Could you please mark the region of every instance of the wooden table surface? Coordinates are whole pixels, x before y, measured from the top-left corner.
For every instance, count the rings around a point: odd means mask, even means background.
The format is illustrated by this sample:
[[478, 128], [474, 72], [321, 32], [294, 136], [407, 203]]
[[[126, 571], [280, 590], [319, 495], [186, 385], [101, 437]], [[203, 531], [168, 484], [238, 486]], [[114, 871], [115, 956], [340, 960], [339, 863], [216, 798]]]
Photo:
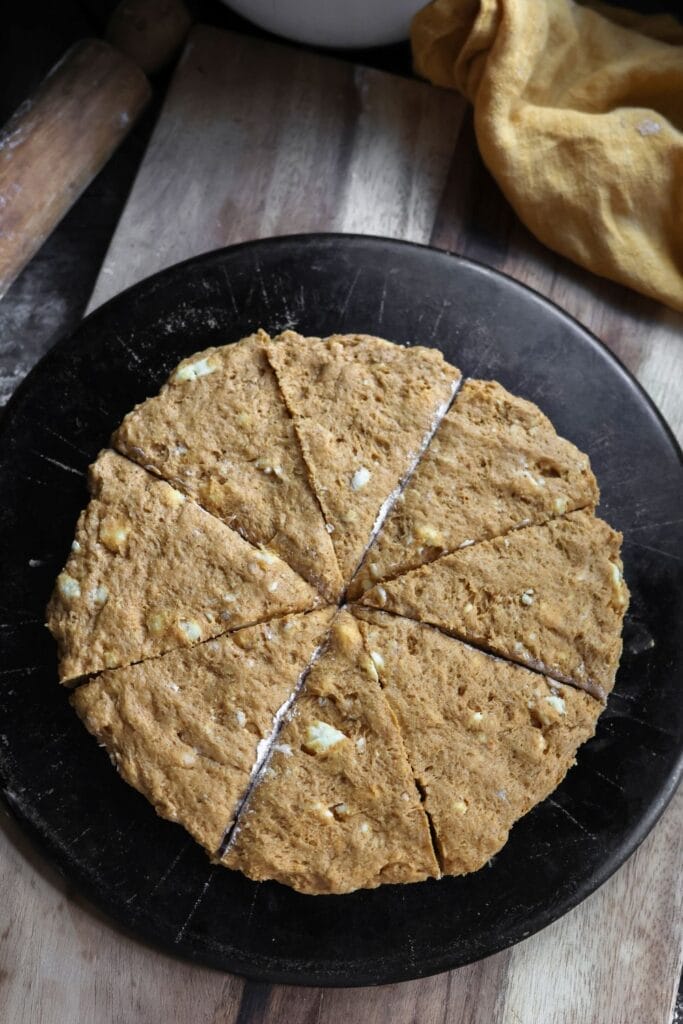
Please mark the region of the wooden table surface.
[[[469, 112], [459, 98], [424, 85], [293, 50], [199, 27], [190, 40], [94, 292], [91, 308], [132, 282], [184, 257], [247, 238], [312, 230], [345, 230], [408, 238], [458, 252], [505, 271], [554, 300], [602, 338], [640, 380], [680, 438], [683, 433], [683, 316], [581, 270], [537, 244], [510, 210], [478, 158]], [[0, 888], [5, 904], [0, 923], [0, 1020], [20, 1024], [163, 1022], [288, 1024], [448, 1022], [462, 1024], [670, 1024], [681, 966], [683, 907], [683, 793], [679, 791], [657, 826], [635, 854], [599, 891], [561, 920], [517, 946], [471, 966], [423, 980], [374, 989], [329, 990], [266, 985], [183, 963], [124, 934], [80, 898], [31, 848], [14, 822], [4, 815], [0, 832]]]

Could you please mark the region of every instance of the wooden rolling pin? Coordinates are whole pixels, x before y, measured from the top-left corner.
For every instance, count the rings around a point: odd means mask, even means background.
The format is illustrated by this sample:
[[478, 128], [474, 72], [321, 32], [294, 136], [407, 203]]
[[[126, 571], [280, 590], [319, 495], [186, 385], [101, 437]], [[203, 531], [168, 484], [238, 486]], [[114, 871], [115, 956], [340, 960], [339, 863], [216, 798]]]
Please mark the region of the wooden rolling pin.
[[188, 31], [192, 20], [181, 0], [127, 0], [119, 5], [109, 21], [107, 36], [111, 42], [89, 39], [76, 43], [48, 74], [35, 94], [19, 107], [0, 134], [0, 298], [126, 136], [150, 97], [151, 89], [145, 72], [151, 73], [165, 64], [177, 51]]

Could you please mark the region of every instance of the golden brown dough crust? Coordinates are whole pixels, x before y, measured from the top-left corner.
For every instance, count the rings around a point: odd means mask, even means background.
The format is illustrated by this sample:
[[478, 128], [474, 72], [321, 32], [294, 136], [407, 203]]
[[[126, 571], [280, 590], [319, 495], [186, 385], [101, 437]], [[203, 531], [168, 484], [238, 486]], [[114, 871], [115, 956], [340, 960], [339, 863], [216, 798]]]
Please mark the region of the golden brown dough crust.
[[511, 825], [556, 788], [574, 762], [577, 748], [593, 735], [602, 706], [595, 698], [574, 688], [553, 683], [537, 673], [478, 651], [425, 625], [391, 615], [358, 608], [361, 629], [378, 668], [384, 694], [396, 715], [415, 777], [425, 796], [425, 807], [433, 825], [441, 867], [445, 874], [461, 874], [480, 869], [506, 842]]
[[47, 623], [60, 648], [60, 679], [65, 683], [83, 675], [128, 664], [287, 612], [310, 609], [322, 603], [317, 592], [271, 551], [258, 549], [169, 485], [114, 452], [106, 449], [90, 468], [89, 481], [92, 499], [78, 520], [73, 548], [57, 583], [47, 611]]
[[[263, 330], [235, 344], [205, 350], [181, 362], [161, 391], [127, 415], [112, 441], [125, 456], [106, 450], [91, 469], [92, 500], [80, 517], [73, 549], [48, 608], [48, 626], [58, 640], [62, 681], [101, 671], [72, 695], [72, 704], [127, 781], [145, 795], [160, 815], [182, 824], [213, 858], [257, 880], [274, 879], [305, 893], [339, 893], [478, 870], [502, 847], [514, 822], [557, 787], [594, 728], [617, 669], [627, 594], [619, 555], [621, 536], [593, 514], [599, 493], [587, 457], [560, 436], [538, 408], [491, 381], [467, 381], [444, 417], [460, 374], [434, 349], [402, 347], [365, 334], [306, 339], [289, 330], [273, 340]], [[348, 596], [363, 603], [338, 608], [345, 585]]]
[[292, 691], [331, 619], [332, 610], [326, 609], [251, 627], [183, 651], [176, 651], [128, 668], [109, 671], [74, 691], [71, 702], [89, 730], [106, 749], [122, 777], [150, 801], [160, 816], [182, 824], [212, 856], [216, 854], [248, 785], [259, 742], [269, 735], [275, 714]]
[[362, 557], [383, 504], [398, 487], [419, 454], [425, 442], [445, 412], [461, 372], [448, 364], [438, 350], [421, 347], [403, 347], [368, 335], [334, 335], [327, 338], [304, 338], [289, 330], [268, 344], [268, 355], [293, 418], [314, 487], [327, 522], [344, 580], [348, 584]]
[[436, 625], [469, 642], [590, 691], [604, 699], [613, 686], [622, 646], [621, 629], [629, 598], [619, 554], [622, 537], [604, 522], [586, 511], [577, 511], [539, 526], [528, 527], [456, 552], [368, 591], [362, 603]]
[[157, 396], [147, 400], [128, 414], [112, 438], [113, 447], [170, 482], [256, 545], [265, 545], [275, 551], [329, 600], [336, 600], [343, 586], [334, 552], [319, 505], [309, 485], [308, 476], [292, 423], [264, 351], [268, 336], [262, 331], [234, 344], [205, 350], [181, 362]]
[[558, 436], [552, 424], [535, 404], [513, 395], [495, 381], [467, 380], [439, 427], [423, 459], [388, 518], [349, 593], [355, 599], [376, 582], [389, 579], [431, 561], [466, 544], [498, 536], [523, 525], [540, 524], [557, 515], [585, 507], [594, 508], [600, 495], [587, 456], [566, 440]]
[[268, 766], [241, 819], [235, 843], [224, 860], [228, 867], [238, 868], [253, 879], [275, 879], [306, 893], [342, 893], [392, 882], [411, 882], [438, 875], [427, 820], [413, 781], [404, 746], [393, 715], [381, 692], [374, 664], [366, 653], [358, 627], [350, 613], [342, 610], [333, 623], [328, 646], [310, 672], [291, 719], [285, 724]]

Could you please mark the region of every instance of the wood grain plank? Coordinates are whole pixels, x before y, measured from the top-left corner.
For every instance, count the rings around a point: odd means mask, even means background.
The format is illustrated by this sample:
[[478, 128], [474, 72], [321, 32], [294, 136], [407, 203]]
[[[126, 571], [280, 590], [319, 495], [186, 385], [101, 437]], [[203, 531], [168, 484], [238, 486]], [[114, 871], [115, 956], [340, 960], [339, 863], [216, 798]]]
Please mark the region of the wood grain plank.
[[[683, 430], [683, 317], [623, 288], [594, 277], [545, 249], [529, 234], [503, 199], [477, 154], [471, 120], [459, 98], [416, 83], [293, 50], [201, 28], [196, 31], [182, 61], [93, 295], [91, 307], [155, 270], [202, 251], [252, 237], [312, 230], [358, 231], [428, 241], [498, 267], [549, 296], [597, 333], [639, 378], [680, 434]], [[193, 1020], [194, 1024], [410, 1024], [669, 1024], [681, 965], [683, 794], [679, 794], [654, 831], [627, 864], [591, 898], [560, 921], [512, 949], [469, 967], [428, 979], [376, 989], [326, 990], [260, 985], [176, 961], [122, 933], [85, 904], [44, 865], [9, 818], [0, 830], [0, 889], [6, 896], [6, 929], [0, 936], [0, 966], [4, 1016], [14, 1024], [143, 1021], [148, 1024]]]
[[94, 308], [120, 289], [182, 258], [255, 237], [324, 230], [380, 234], [416, 241], [428, 241], [443, 189], [464, 104], [457, 96], [419, 82], [199, 26], [190, 37], [126, 209], [115, 234], [88, 308]]
[[497, 1021], [497, 1010], [506, 986], [510, 956], [509, 950], [477, 963], [448, 973], [412, 982], [368, 990], [356, 989], [330, 991], [324, 994], [319, 1024], [335, 1024], [342, 1021], [349, 1024], [448, 1024], [480, 1024]]
[[613, 1022], [617, 1024], [670, 1024], [683, 959], [681, 949], [682, 891], [680, 879], [683, 862], [683, 791], [679, 791], [658, 826], [618, 873], [584, 903], [554, 925], [516, 947], [512, 952], [505, 1003], [496, 1021], [505, 1024], [592, 1022]]
[[0, 1019], [15, 1024], [109, 1024], [138, 1021], [150, 1024], [191, 1021], [206, 1024], [214, 1020], [236, 1021], [245, 982], [241, 979], [184, 963], [153, 949], [119, 931], [106, 918], [84, 902], [33, 849], [12, 819], [6, 815], [0, 815], [0, 891], [3, 895], [2, 930], [0, 934]]

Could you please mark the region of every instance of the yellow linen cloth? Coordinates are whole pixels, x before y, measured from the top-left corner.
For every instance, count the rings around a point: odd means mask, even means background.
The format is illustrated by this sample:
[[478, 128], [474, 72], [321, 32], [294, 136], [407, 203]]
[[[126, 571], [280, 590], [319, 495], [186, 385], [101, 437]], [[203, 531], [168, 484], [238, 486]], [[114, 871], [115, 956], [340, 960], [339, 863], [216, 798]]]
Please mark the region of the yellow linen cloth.
[[643, 16], [604, 5], [580, 6], [569, 0], [436, 0], [417, 14], [412, 25], [412, 45], [416, 71], [438, 85], [458, 89], [473, 103], [476, 137], [484, 161], [522, 221], [546, 245], [588, 269], [683, 310], [683, 27], [671, 16]]

